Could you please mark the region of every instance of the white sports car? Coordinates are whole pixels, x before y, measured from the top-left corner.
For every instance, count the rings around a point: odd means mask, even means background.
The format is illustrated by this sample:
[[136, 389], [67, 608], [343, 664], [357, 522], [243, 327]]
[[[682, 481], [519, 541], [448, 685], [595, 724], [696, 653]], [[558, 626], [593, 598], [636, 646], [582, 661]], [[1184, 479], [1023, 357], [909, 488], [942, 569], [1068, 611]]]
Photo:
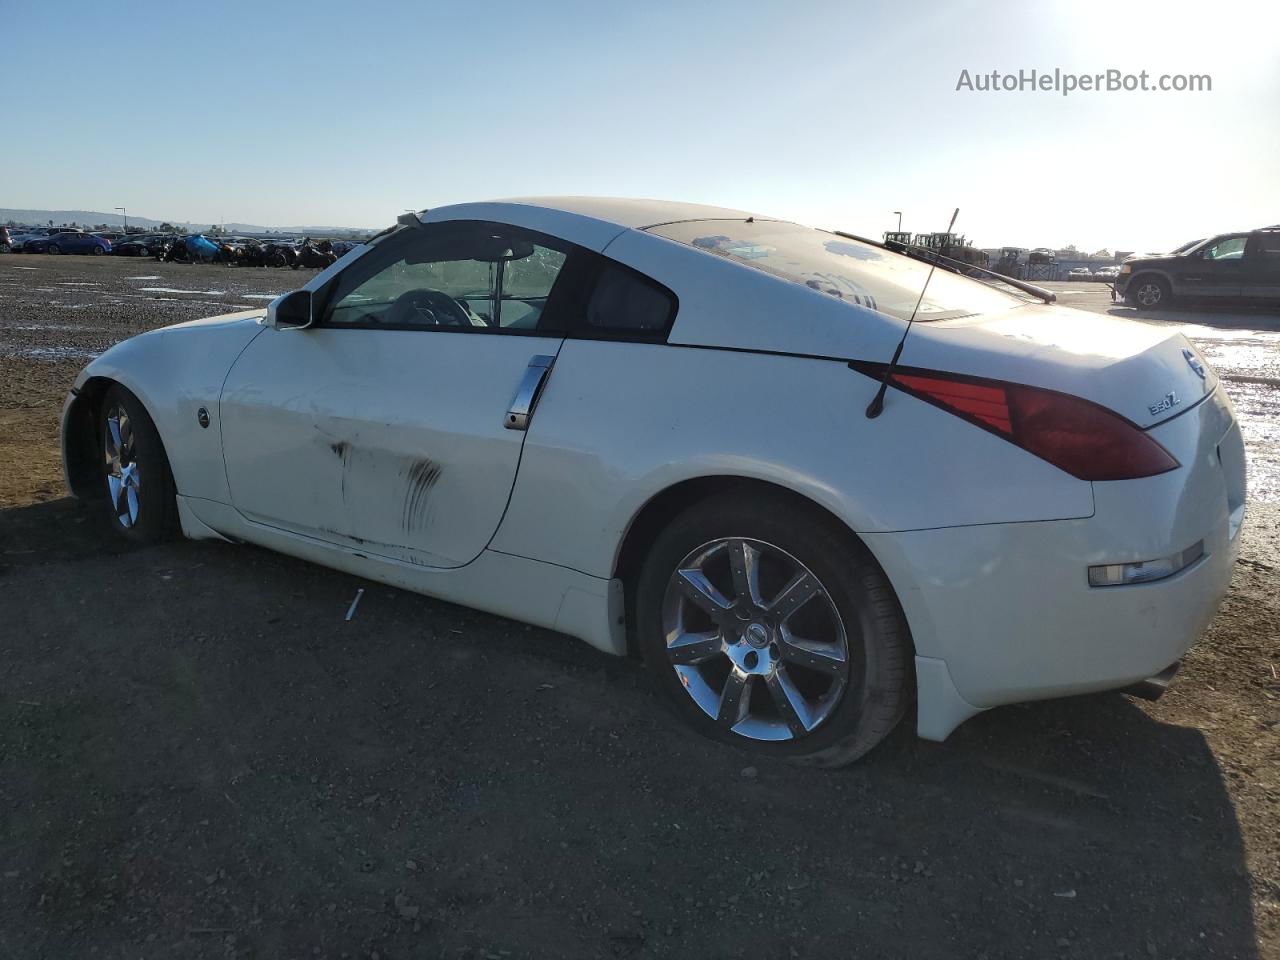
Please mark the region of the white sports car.
[[1246, 499], [1243, 442], [1228, 399], [1197, 350], [1174, 330], [1060, 308], [1039, 288], [986, 285], [859, 238], [730, 210], [656, 201], [567, 198], [463, 204], [412, 215], [266, 308], [158, 329], [114, 346], [78, 375], [63, 414], [66, 481], [76, 496], [97, 501], [121, 535], [147, 541], [170, 534], [247, 541], [363, 576], [564, 632], [611, 653], [642, 656], [687, 722], [713, 736], [760, 751], [832, 766], [865, 754], [913, 705], [918, 735], [941, 740], [970, 715], [1000, 704], [1143, 684], [1157, 690], [1212, 617], [1230, 581]]

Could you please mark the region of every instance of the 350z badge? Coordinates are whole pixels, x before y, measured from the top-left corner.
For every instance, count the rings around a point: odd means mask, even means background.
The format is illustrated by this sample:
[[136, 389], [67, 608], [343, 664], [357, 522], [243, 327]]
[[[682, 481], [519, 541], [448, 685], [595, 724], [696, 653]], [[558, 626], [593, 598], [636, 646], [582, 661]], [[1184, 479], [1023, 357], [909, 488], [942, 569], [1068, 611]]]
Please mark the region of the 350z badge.
[[1149, 412], [1153, 416], [1170, 409], [1179, 403], [1180, 401], [1175, 392], [1169, 392], [1158, 402], [1148, 406]]

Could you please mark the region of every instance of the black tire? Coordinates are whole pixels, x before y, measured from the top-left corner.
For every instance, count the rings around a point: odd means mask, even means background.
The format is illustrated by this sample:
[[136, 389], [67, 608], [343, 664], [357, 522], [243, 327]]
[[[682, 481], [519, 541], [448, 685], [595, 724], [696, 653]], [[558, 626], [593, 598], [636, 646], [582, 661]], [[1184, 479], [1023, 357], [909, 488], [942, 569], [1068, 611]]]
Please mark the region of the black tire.
[[1128, 305], [1144, 309], [1156, 309], [1168, 307], [1173, 299], [1170, 286], [1166, 280], [1156, 275], [1142, 275], [1131, 280], [1126, 290], [1125, 300]]
[[[178, 529], [175, 485], [162, 441], [153, 421], [141, 403], [130, 391], [117, 384], [108, 389], [99, 408], [96, 433], [97, 449], [105, 454], [100, 482], [105, 495], [102, 499], [104, 516], [116, 534], [138, 543], [156, 543], [172, 538]], [[113, 472], [108, 446], [112, 417], [118, 417], [121, 411], [128, 418], [127, 429], [117, 420], [117, 428], [123, 435], [123, 454], [120, 459], [123, 466], [134, 465], [138, 481], [135, 492], [137, 516], [124, 517], [128, 510], [127, 500], [113, 502], [111, 476]]]
[[105, 253], [105, 250], [100, 246], [95, 245], [92, 251], [93, 255], [97, 256]]
[[52, 244], [47, 246], [45, 252], [51, 255], [59, 255], [61, 252], [59, 248], [56, 244]]
[[[659, 535], [643, 565], [634, 590], [634, 618], [642, 657], [679, 716], [704, 735], [754, 752], [822, 767], [838, 767], [858, 759], [886, 737], [902, 717], [911, 699], [912, 645], [909, 630], [891, 585], [872, 556], [856, 538], [822, 512], [788, 495], [745, 490], [709, 497], [686, 509]], [[842, 693], [823, 721], [807, 732], [782, 741], [754, 739], [736, 733], [710, 716], [695, 701], [668, 658], [662, 611], [669, 581], [679, 565], [695, 551], [722, 538], [744, 538], [779, 548], [817, 577], [842, 621], [848, 647], [848, 676]]]

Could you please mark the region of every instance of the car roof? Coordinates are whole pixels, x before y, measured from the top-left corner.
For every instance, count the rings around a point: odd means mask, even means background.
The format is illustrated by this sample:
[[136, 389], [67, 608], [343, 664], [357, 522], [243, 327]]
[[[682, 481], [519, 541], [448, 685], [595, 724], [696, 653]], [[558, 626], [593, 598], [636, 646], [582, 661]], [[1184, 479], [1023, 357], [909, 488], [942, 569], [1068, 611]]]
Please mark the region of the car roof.
[[758, 220], [776, 219], [733, 209], [700, 204], [648, 199], [605, 197], [522, 197], [445, 206], [423, 211], [417, 215], [426, 223], [456, 220], [481, 220], [512, 224], [544, 232], [597, 251], [601, 250], [622, 233], [678, 221], [717, 219], [743, 220], [753, 216]]
[[717, 206], [677, 201], [637, 198], [576, 196], [510, 198], [494, 202], [526, 205], [561, 211], [615, 224], [624, 228], [642, 229], [660, 224], [686, 220], [715, 219], [744, 219], [754, 215], [745, 211]]

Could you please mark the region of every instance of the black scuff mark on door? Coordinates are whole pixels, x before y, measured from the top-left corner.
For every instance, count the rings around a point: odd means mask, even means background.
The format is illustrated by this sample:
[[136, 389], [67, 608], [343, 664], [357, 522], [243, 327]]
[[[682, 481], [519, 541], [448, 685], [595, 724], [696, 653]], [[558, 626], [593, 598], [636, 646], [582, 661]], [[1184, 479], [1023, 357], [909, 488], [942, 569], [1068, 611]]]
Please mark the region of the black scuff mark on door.
[[347, 475], [350, 465], [352, 446], [351, 442], [336, 436], [317, 423], [313, 424], [314, 428], [321, 437], [321, 442], [325, 443], [330, 452], [341, 460], [340, 489], [342, 502], [346, 502]]
[[407, 472], [407, 485], [402, 515], [402, 527], [407, 533], [425, 527], [428, 519], [430, 494], [438, 480], [442, 469], [440, 465], [428, 459], [412, 461]]
[[347, 478], [350, 461], [351, 444], [344, 440], [339, 440], [329, 445], [330, 450], [341, 460], [340, 490], [342, 502], [346, 503], [346, 496]]

